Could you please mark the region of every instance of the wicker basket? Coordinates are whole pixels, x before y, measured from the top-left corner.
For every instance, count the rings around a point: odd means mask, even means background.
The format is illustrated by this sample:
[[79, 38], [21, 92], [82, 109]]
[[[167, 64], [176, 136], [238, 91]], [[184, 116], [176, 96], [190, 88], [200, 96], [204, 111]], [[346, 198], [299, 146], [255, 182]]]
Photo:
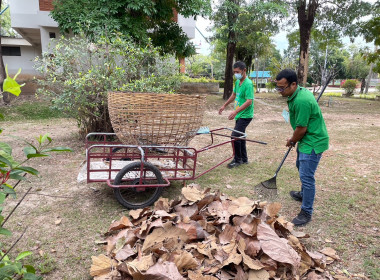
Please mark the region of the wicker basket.
[[143, 145], [182, 146], [187, 146], [189, 142], [195, 135], [201, 125], [205, 107], [205, 96], [176, 94], [140, 93], [108, 92], [108, 105], [111, 122], [114, 130], [121, 142], [125, 144]]

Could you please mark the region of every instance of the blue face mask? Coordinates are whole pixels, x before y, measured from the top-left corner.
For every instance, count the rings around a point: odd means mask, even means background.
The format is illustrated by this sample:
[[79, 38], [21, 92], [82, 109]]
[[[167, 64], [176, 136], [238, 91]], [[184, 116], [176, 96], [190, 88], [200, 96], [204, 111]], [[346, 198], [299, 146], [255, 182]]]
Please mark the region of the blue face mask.
[[242, 74], [238, 73], [236, 73], [234, 74], [236, 79], [239, 80], [242, 78]]

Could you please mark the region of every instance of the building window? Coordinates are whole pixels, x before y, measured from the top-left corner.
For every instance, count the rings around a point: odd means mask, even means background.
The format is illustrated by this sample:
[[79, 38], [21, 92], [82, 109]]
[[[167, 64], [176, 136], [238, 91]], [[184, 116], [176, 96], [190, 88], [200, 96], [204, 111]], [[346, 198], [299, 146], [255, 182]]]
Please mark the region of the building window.
[[3, 47], [1, 47], [2, 51], [2, 55], [5, 56], [21, 56], [21, 51], [20, 47], [1, 46]]
[[51, 39], [56, 38], [56, 33], [54, 32], [49, 32], [49, 36]]

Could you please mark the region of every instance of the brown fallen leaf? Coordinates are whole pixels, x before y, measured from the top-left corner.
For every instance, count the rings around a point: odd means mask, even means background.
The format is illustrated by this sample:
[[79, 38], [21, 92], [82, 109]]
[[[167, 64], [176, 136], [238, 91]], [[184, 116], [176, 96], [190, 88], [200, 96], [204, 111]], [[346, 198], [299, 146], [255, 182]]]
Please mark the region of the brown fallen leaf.
[[190, 270], [188, 273], [188, 279], [193, 280], [217, 280], [219, 279], [215, 277], [210, 275], [202, 275], [202, 273], [200, 271], [194, 272]]
[[170, 206], [168, 198], [165, 198], [161, 197], [155, 202], [154, 207], [154, 211], [161, 210], [165, 210], [163, 211], [169, 212], [170, 210]]
[[334, 275], [334, 277], [333, 275], [334, 279], [341, 280], [351, 280], [347, 277], [342, 275]]
[[269, 216], [273, 218], [274, 217], [278, 214], [282, 206], [281, 203], [275, 202], [273, 203], [271, 203], [267, 205], [266, 210], [266, 211]]
[[336, 254], [336, 250], [334, 250], [334, 249], [330, 247], [327, 247], [319, 251], [323, 254], [332, 258], [336, 260], [340, 260], [339, 256]]
[[139, 219], [140, 218], [140, 214], [142, 214], [144, 210], [145, 209], [137, 209], [135, 210], [131, 210], [129, 211], [129, 215], [135, 220]]
[[113, 280], [120, 279], [120, 273], [116, 270], [112, 270], [112, 271], [106, 274], [100, 275], [101, 276], [96, 276], [95, 275], [94, 280]]
[[294, 268], [298, 268], [300, 264], [300, 257], [294, 249], [288, 244], [286, 239], [279, 237], [269, 225], [262, 221], [258, 226], [257, 231], [257, 237], [260, 242], [261, 247], [265, 254], [269, 255], [273, 259], [279, 262], [291, 264]]
[[325, 278], [320, 275], [319, 275], [315, 272], [314, 271], [310, 272], [307, 276], [307, 280], [324, 280]]
[[249, 214], [255, 209], [256, 205], [254, 202], [246, 197], [240, 197], [237, 199], [233, 199], [229, 207], [228, 208], [228, 212], [232, 215], [244, 216]]
[[262, 269], [260, 270], [250, 270], [248, 274], [248, 280], [269, 280], [269, 274], [266, 270]]
[[188, 201], [193, 202], [200, 201], [204, 196], [204, 194], [198, 189], [190, 185], [189, 186], [182, 189], [182, 194]]
[[136, 254], [136, 253], [131, 247], [128, 243], [127, 245], [122, 248], [116, 252], [115, 259], [119, 261], [123, 261]]
[[238, 231], [239, 228], [231, 225], [227, 224], [223, 231], [222, 232], [219, 236], [219, 240], [222, 245], [230, 243], [232, 240], [236, 240], [236, 238]]
[[119, 221], [114, 221], [116, 222], [112, 223], [108, 230], [108, 233], [118, 230], [123, 229], [130, 227], [133, 227], [133, 225], [129, 220], [127, 217], [123, 216]]
[[164, 263], [157, 262], [157, 263], [148, 269], [144, 275], [144, 279], [155, 280], [185, 280], [185, 279], [179, 272], [176, 265], [172, 262], [162, 262]]
[[55, 225], [60, 225], [62, 221], [62, 219], [58, 219], [55, 221]]
[[246, 245], [244, 239], [240, 239], [238, 243], [238, 249], [243, 259], [243, 263], [248, 266], [248, 268], [252, 269], [253, 270], [260, 270], [264, 268], [264, 266], [259, 260], [255, 260], [245, 254]]
[[101, 275], [109, 273], [117, 264], [118, 263], [114, 260], [102, 254], [98, 256], [92, 256], [92, 264], [90, 270], [90, 274], [92, 277]]
[[164, 224], [163, 228], [158, 228], [154, 229], [152, 233], [147, 236], [143, 245], [142, 251], [144, 252], [155, 244], [163, 241], [169, 239], [173, 239], [178, 240], [183, 243], [185, 243], [188, 241], [188, 237], [186, 232], [185, 230], [172, 225], [172, 224], [168, 222], [168, 223]]
[[247, 238], [244, 238], [246, 245], [245, 253], [251, 257], [254, 258], [258, 255], [261, 249], [260, 243], [258, 240], [251, 237]]
[[191, 253], [184, 251], [183, 251], [178, 254], [174, 255], [173, 260], [173, 261], [177, 267], [178, 271], [186, 271], [191, 269], [195, 269], [200, 266], [198, 262]]

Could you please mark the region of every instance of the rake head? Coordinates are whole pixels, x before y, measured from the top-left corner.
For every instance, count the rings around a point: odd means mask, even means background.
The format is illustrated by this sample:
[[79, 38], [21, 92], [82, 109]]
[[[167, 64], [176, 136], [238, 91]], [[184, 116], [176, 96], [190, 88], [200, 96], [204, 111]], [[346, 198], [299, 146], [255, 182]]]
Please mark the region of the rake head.
[[254, 187], [255, 191], [259, 198], [264, 198], [269, 200], [273, 200], [276, 198], [277, 194], [276, 177], [274, 177], [270, 179], [260, 183]]

